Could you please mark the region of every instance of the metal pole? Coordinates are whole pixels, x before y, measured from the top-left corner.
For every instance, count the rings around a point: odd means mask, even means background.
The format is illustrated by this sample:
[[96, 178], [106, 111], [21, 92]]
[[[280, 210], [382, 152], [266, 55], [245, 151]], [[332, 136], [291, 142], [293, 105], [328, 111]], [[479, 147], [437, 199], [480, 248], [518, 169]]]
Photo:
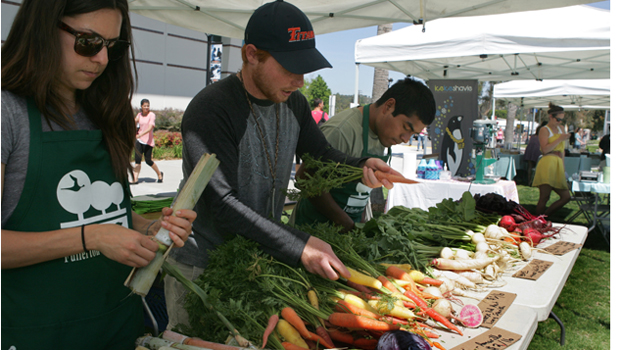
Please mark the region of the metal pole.
[[354, 105], [358, 105], [358, 97], [359, 79], [359, 63], [356, 63], [355, 74], [355, 87], [353, 103]]
[[211, 55], [212, 39], [212, 35], [205, 33], [207, 37], [207, 57], [206, 78], [206, 86], [210, 84], [211, 80], [210, 81], [211, 65]]

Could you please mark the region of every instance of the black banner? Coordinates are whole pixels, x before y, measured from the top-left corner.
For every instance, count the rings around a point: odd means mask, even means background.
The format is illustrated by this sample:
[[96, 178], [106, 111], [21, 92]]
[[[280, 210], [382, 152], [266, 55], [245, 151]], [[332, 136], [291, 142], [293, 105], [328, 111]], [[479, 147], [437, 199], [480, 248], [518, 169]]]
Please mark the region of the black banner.
[[432, 141], [432, 152], [437, 154], [440, 159], [446, 164], [452, 176], [459, 175], [463, 176], [475, 174], [474, 161], [471, 157], [472, 141], [469, 135], [469, 130], [473, 125], [473, 120], [477, 119], [478, 113], [478, 80], [430, 80], [426, 83], [432, 91], [437, 105], [437, 109], [434, 122], [428, 127], [429, 135]]

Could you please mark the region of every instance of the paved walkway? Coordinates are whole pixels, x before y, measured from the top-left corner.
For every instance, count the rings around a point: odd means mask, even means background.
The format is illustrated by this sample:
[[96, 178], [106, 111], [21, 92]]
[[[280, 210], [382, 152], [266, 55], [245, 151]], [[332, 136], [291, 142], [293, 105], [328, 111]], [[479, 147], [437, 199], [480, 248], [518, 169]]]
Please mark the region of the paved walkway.
[[[157, 199], [176, 196], [182, 177], [182, 159], [175, 160], [159, 160], [155, 162], [159, 168], [164, 174], [163, 183], [157, 183], [157, 177], [154, 171], [143, 162], [138, 185], [130, 185], [134, 199], [140, 200]], [[403, 172], [403, 154], [408, 153], [416, 153], [419, 159], [423, 154], [423, 150], [417, 151], [416, 143], [411, 146], [405, 143], [391, 147], [393, 155], [390, 166], [398, 171]], [[426, 154], [432, 153], [428, 142]], [[415, 175], [404, 174], [408, 177], [414, 178]], [[294, 167], [292, 167], [292, 180], [294, 175]], [[290, 181], [290, 188], [293, 188], [293, 181]]]

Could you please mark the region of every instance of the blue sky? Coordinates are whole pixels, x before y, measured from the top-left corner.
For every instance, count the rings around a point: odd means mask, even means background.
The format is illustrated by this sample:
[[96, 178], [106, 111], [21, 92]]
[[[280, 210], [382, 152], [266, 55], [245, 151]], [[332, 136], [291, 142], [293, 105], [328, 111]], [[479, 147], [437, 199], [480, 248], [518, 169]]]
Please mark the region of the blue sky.
[[[305, 76], [311, 78], [321, 75], [326, 82], [333, 93], [338, 93], [348, 95], [354, 94], [355, 86], [355, 78], [354, 47], [357, 40], [373, 36], [377, 34], [377, 26], [369, 27], [327, 34], [318, 35], [316, 38], [316, 46], [332, 65], [333, 69], [324, 69]], [[360, 65], [359, 82], [359, 89], [363, 95], [371, 96], [373, 79], [373, 68], [365, 65]], [[610, 0], [589, 4], [601, 8], [610, 9]], [[389, 77], [395, 81], [406, 76], [397, 72], [390, 72]], [[393, 25], [393, 30], [400, 29], [410, 25], [406, 23], [397, 23]]]

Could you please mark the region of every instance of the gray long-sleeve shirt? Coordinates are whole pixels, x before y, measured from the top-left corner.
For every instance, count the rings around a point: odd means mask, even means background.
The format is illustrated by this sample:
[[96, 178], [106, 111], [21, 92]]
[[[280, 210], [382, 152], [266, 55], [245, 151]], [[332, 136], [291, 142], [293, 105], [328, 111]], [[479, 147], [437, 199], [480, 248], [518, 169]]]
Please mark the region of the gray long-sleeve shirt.
[[[285, 199], [282, 189], [287, 189], [294, 156], [307, 154], [357, 166], [363, 159], [349, 157], [330, 146], [312, 118], [308, 102], [300, 92], [294, 92], [286, 102], [277, 104], [267, 100], [259, 100], [249, 96], [268, 149], [268, 158], [257, 124], [249, 106], [242, 83], [236, 76], [231, 76], [215, 84], [210, 85], [197, 94], [187, 108], [182, 121], [184, 184], [203, 153], [215, 154], [221, 162], [196, 206], [197, 218], [193, 224], [193, 233], [184, 246], [170, 251], [174, 259], [182, 263], [202, 267], [207, 265], [210, 251], [236, 234], [258, 241], [264, 251], [287, 264], [294, 266], [298, 263], [309, 234], [281, 224], [280, 219]], [[278, 139], [278, 157], [275, 182], [272, 177], [268, 160], [273, 164]], [[276, 111], [277, 107], [279, 116], [279, 134], [277, 139]]]

